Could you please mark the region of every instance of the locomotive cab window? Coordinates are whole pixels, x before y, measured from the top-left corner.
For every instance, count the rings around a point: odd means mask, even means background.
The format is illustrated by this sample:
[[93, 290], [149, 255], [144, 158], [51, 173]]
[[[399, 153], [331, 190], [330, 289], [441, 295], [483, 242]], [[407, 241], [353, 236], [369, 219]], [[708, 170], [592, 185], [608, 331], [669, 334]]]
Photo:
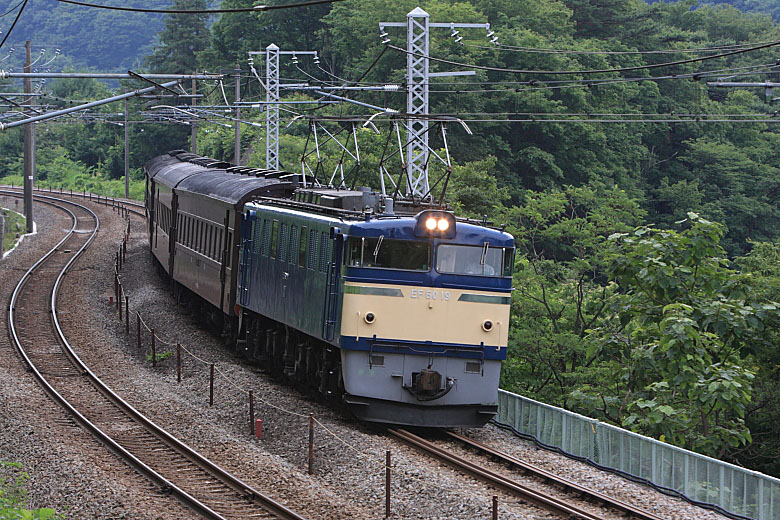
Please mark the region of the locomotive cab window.
[[482, 246], [442, 244], [438, 246], [436, 254], [436, 271], [445, 274], [454, 274], [499, 277], [511, 275], [512, 260], [514, 251], [512, 248], [492, 247], [486, 241]]
[[430, 267], [431, 248], [429, 243], [406, 240], [385, 239], [383, 235], [379, 237], [349, 237], [347, 244], [347, 265], [351, 267], [378, 268], [418, 271], [428, 271]]

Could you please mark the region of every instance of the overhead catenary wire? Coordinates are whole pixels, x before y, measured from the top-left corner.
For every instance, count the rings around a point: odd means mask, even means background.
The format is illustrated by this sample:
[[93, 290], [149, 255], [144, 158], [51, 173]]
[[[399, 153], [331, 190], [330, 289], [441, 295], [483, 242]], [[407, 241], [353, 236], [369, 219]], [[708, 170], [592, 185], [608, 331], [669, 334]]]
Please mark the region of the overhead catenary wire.
[[5, 35], [0, 43], [0, 49], [2, 47], [10, 36], [13, 30], [25, 8], [29, 0], [24, 0], [17, 14], [17, 15], [8, 31], [7, 31]]
[[291, 4], [275, 5], [259, 5], [249, 8], [215, 9], [198, 9], [188, 10], [139, 8], [115, 6], [96, 4], [74, 0], [56, 0], [59, 2], [87, 7], [111, 10], [131, 12], [165, 14], [214, 14], [227, 13], [258, 12], [305, 7], [344, 1], [346, 0], [313, 0]]
[[557, 49], [522, 46], [516, 46], [504, 44], [482, 45], [463, 42], [461, 46], [491, 50], [546, 54], [583, 55], [644, 55], [665, 54], [698, 53], [725, 50], [733, 50], [752, 47], [753, 46], [766, 44], [772, 42], [758, 42], [696, 48], [649, 50], [626, 50], [622, 51], [594, 50]]
[[0, 14], [0, 18], [4, 17], [9, 14], [10, 14], [16, 10], [25, 0], [20, 0], [16, 5], [4, 13], [2, 14]]
[[664, 67], [674, 66], [705, 61], [725, 57], [766, 49], [780, 45], [780, 41], [774, 41], [765, 44], [718, 54], [663, 63], [605, 69], [575, 70], [564, 71], [560, 70], [513, 69], [465, 63], [410, 51], [388, 43], [387, 47], [399, 52], [428, 60], [465, 68], [515, 74], [550, 75], [599, 74], [624, 72], [640, 70], [649, 70]]

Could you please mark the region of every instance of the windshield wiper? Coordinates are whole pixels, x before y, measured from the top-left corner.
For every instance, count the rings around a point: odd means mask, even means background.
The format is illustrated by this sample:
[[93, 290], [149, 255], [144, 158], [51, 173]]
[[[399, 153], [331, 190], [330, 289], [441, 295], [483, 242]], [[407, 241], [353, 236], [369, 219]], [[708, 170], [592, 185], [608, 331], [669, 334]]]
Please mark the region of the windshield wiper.
[[375, 264], [376, 262], [377, 258], [382, 242], [384, 238], [384, 234], [379, 236], [377, 244], [373, 253], [374, 261]]
[[489, 247], [489, 244], [490, 243], [486, 242], [483, 244], [483, 248], [481, 257], [480, 261], [480, 265], [484, 266], [486, 262], [486, 259]]

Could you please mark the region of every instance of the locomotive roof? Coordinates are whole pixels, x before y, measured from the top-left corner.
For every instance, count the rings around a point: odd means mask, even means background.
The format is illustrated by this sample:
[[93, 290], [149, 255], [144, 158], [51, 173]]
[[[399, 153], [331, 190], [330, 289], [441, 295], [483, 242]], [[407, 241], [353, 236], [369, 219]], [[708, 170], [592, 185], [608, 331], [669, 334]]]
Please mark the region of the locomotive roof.
[[198, 194], [217, 199], [230, 204], [238, 208], [248, 200], [260, 196], [282, 196], [292, 192], [293, 186], [276, 178], [269, 178], [243, 175], [226, 171], [229, 164], [185, 152], [179, 151], [153, 158], [143, 166], [148, 174], [155, 182], [177, 191]]
[[[417, 223], [416, 215], [373, 215], [367, 222], [364, 215], [355, 213], [327, 214], [317, 211], [318, 208], [309, 205], [303, 206], [285, 201], [271, 200], [266, 199], [247, 204], [245, 210], [268, 210], [278, 213], [284, 213], [332, 223], [340, 228], [348, 235], [360, 237], [377, 237], [384, 235], [389, 238], [413, 240], [421, 237], [415, 236], [415, 227]], [[514, 247], [514, 241], [513, 236], [504, 231], [461, 220], [457, 220], [456, 224], [457, 238], [451, 239], [439, 239], [444, 242], [481, 244], [487, 242], [496, 247]]]
[[[350, 222], [350, 234], [355, 236], [376, 237], [383, 235], [390, 237], [402, 239], [415, 239], [415, 226], [418, 220], [413, 216], [390, 217], [378, 216], [367, 222], [363, 221]], [[487, 240], [492, 246], [503, 247], [514, 247], [513, 237], [508, 233], [496, 229], [461, 221], [456, 221], [457, 238], [451, 239], [442, 239], [443, 242], [472, 243], [481, 243]]]

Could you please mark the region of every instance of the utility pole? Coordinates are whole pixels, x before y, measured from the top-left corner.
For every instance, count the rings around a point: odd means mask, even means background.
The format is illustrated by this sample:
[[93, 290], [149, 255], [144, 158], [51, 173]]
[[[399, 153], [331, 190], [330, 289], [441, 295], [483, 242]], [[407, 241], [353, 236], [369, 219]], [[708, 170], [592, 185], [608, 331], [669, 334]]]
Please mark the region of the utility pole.
[[[33, 192], [35, 173], [35, 123], [31, 122], [24, 125], [24, 193], [26, 225], [27, 233], [33, 233]], [[32, 116], [33, 110], [32, 86], [32, 79], [27, 76], [24, 80], [24, 91], [28, 96], [25, 103], [28, 108], [26, 112]], [[31, 43], [28, 39], [26, 42], [26, 60], [24, 66], [25, 73], [31, 73]]]
[[129, 106], [129, 98], [125, 98], [124, 127], [124, 165], [125, 187], [125, 198], [130, 198], [129, 191], [129, 124], [128, 120]]
[[[191, 123], [191, 150], [193, 154], [197, 154], [197, 124], [194, 119]], [[192, 96], [191, 106], [194, 108], [196, 105], [196, 80], [192, 79]]]
[[[427, 117], [429, 113], [429, 90], [430, 78], [436, 77], [474, 75], [474, 71], [430, 73], [429, 68], [430, 28], [447, 28], [451, 30], [451, 36], [460, 41], [456, 28], [483, 28], [490, 31], [490, 23], [431, 23], [427, 12], [418, 7], [407, 14], [407, 22], [379, 22], [382, 37], [386, 37], [385, 27], [402, 27], [407, 29], [407, 92], [406, 125], [407, 136], [405, 165], [411, 185], [407, 187], [407, 196], [433, 198], [429, 192], [428, 165], [430, 152], [429, 141], [429, 123]], [[493, 38], [490, 43], [496, 43], [497, 38]], [[493, 32], [488, 32], [488, 37], [493, 36]]]
[[0, 259], [2, 258], [4, 251], [5, 224], [5, 217], [4, 213], [0, 210]]
[[234, 152], [235, 164], [240, 165], [241, 161], [240, 150], [240, 107], [238, 103], [240, 102], [240, 75], [241, 71], [240, 66], [237, 62], [237, 65], [235, 78], [235, 99], [234, 103], [235, 107], [235, 133]]

